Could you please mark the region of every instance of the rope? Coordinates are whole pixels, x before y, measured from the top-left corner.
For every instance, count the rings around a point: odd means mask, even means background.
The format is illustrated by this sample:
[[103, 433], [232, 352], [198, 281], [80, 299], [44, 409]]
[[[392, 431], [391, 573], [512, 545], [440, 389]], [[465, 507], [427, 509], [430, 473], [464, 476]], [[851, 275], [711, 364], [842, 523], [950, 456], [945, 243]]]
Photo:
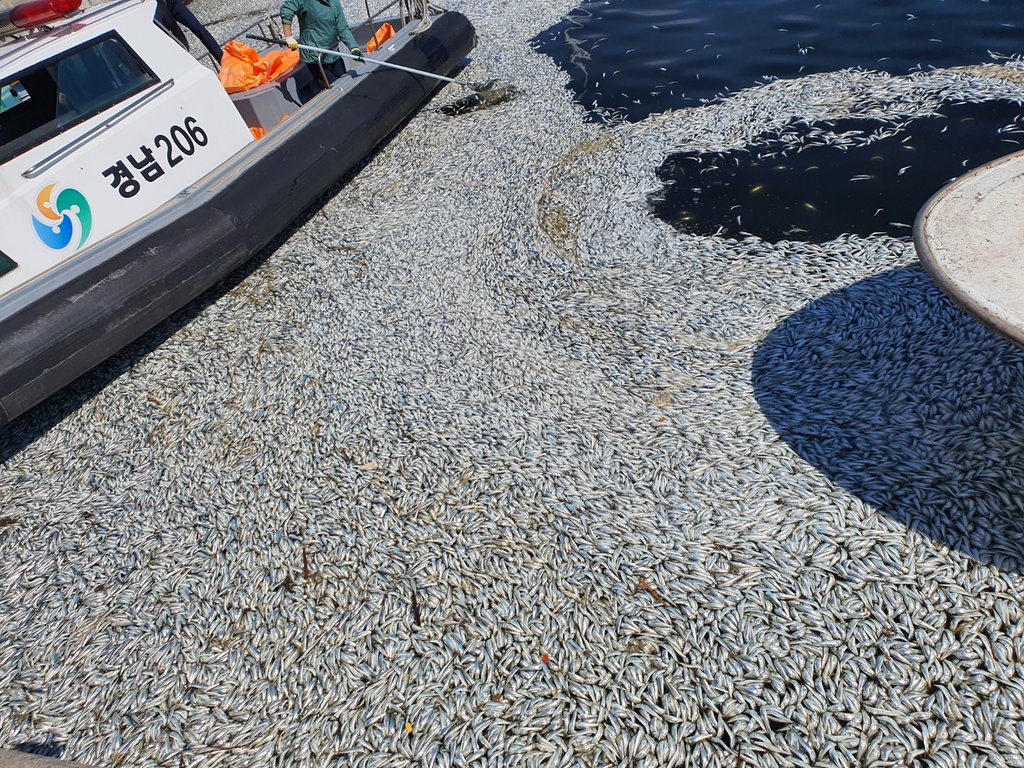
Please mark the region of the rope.
[[421, 16], [420, 24], [413, 30], [412, 35], [419, 35], [425, 32], [431, 27], [432, 23], [430, 12], [430, 5], [429, 0], [415, 0], [418, 6], [418, 10]]

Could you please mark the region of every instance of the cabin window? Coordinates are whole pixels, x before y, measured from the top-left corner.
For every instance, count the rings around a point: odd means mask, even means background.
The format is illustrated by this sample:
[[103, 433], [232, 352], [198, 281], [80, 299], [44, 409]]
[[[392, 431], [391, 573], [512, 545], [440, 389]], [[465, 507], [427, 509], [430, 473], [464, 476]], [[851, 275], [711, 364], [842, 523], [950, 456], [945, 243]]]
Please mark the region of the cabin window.
[[157, 78], [115, 33], [87, 43], [0, 81], [0, 163], [24, 152], [69, 128], [105, 110], [156, 82]]
[[0, 278], [17, 267], [16, 263], [2, 252], [0, 252]]

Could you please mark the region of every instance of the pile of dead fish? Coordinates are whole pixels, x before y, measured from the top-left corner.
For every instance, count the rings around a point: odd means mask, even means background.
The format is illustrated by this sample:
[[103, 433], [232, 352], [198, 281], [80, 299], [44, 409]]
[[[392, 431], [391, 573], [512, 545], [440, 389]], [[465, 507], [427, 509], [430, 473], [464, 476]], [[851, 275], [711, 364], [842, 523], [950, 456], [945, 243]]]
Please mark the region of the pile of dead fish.
[[[657, 167], [673, 150], [726, 151], [786, 125], [874, 113], [907, 119], [945, 100], [1020, 97], [1020, 84], [982, 72], [938, 71], [899, 77], [851, 71], [766, 84], [713, 104], [610, 129], [586, 122], [551, 61], [531, 52], [527, 41], [570, 9], [568, 2], [462, 3], [482, 39], [463, 78], [515, 83], [519, 98], [458, 117], [423, 109], [350, 183], [213, 298], [197, 303], [15, 425], [0, 438], [0, 746], [21, 745], [100, 765], [161, 766], [790, 765], [1018, 765], [1024, 752], [1024, 548], [1024, 356], [960, 313], [926, 280], [907, 241], [847, 236], [822, 244], [684, 237], [646, 210]], [[224, 17], [231, 3], [197, 0], [195, 11]], [[464, 95], [446, 88], [438, 104]]]

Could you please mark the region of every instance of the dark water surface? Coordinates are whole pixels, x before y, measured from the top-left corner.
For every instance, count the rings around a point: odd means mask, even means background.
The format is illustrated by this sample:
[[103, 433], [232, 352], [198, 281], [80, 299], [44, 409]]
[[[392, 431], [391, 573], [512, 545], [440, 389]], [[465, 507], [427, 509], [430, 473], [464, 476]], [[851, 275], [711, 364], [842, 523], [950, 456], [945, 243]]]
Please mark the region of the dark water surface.
[[[668, 158], [658, 173], [668, 186], [653, 202], [655, 214], [682, 230], [695, 234], [740, 237], [750, 233], [767, 240], [828, 240], [845, 233], [909, 235], [917, 212], [932, 194], [954, 178], [983, 163], [1024, 148], [1024, 129], [1021, 106], [1003, 101], [944, 106], [936, 116], [913, 120], [904, 127], [885, 131], [876, 120], [845, 120], [810, 126], [799, 149], [792, 149], [777, 139], [770, 139], [744, 150], [718, 154], [681, 153]], [[815, 129], [828, 130], [828, 136], [843, 135], [852, 144], [831, 144], [815, 137]]]
[[991, 53], [1014, 54], [1024, 52], [1024, 0], [590, 0], [534, 40], [537, 49], [550, 56], [571, 75], [570, 87], [584, 106], [616, 111], [631, 121], [757, 84], [762, 77], [792, 78], [807, 74], [858, 67], [903, 74], [913, 69], [989, 62]]
[[[570, 88], [597, 121], [611, 114], [635, 122], [654, 113], [698, 105], [772, 77], [789, 78], [855, 67], [901, 75], [920, 68], [979, 64], [1024, 52], [1024, 0], [591, 0], [535, 39], [535, 45], [571, 74]], [[798, 153], [769, 136], [748, 149], [723, 155], [680, 154], [669, 158], [659, 172], [667, 187], [651, 200], [655, 214], [686, 232], [738, 237], [751, 234], [767, 239], [823, 241], [845, 233], [908, 236], [917, 211], [944, 183], [987, 161], [1020, 149], [1020, 107], [1004, 102], [944, 106], [940, 116], [916, 120], [884, 140], [821, 147], [814, 139], [821, 129], [862, 138], [893, 127], [862, 120], [800, 127], [807, 134]]]

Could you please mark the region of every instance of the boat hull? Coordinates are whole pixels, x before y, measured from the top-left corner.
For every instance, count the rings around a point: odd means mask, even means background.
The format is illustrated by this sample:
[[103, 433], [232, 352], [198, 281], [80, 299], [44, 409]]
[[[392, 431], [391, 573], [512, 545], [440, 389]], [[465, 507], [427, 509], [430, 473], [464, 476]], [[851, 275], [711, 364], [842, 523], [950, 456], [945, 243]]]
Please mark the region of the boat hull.
[[[276, 130], [260, 141], [268, 144], [230, 178], [195, 192], [203, 196], [202, 205], [175, 202], [161, 217], [167, 222], [117, 250], [117, 237], [105, 246], [116, 250], [111, 257], [0, 320], [0, 425], [7, 423], [95, 367], [232, 272], [259, 251], [325, 191], [360, 162], [440, 86], [437, 80], [382, 68], [358, 78], [342, 79], [344, 94], [317, 97], [288, 140], [275, 139]], [[475, 44], [475, 31], [464, 15], [447, 11], [389, 59], [392, 63], [445, 75], [463, 60]]]

